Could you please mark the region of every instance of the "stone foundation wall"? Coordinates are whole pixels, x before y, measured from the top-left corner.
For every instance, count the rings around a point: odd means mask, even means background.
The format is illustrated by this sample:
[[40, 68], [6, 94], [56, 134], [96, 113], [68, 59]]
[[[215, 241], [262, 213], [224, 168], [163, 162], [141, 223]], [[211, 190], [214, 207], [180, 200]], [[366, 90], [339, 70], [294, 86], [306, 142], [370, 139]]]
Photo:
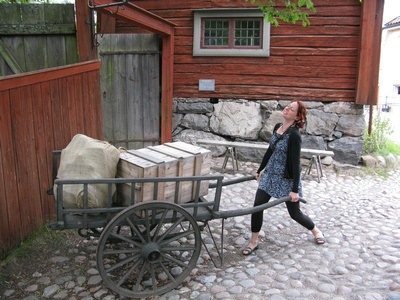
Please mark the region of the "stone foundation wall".
[[[223, 140], [256, 143], [264, 143], [269, 141], [275, 124], [282, 121], [281, 111], [291, 101], [268, 101], [226, 100], [213, 101], [208, 98], [202, 99], [189, 99], [175, 98], [173, 109], [173, 140], [196, 144], [196, 140], [203, 139]], [[320, 102], [305, 102], [307, 109], [307, 123], [306, 128], [302, 130], [303, 148], [308, 148], [333, 151], [335, 160], [341, 163], [356, 165], [360, 162], [363, 146], [363, 134], [366, 127], [363, 106], [345, 102], [324, 103]], [[263, 151], [244, 148], [237, 148], [239, 160], [259, 162], [264, 155]], [[212, 151], [214, 156], [222, 156], [225, 152], [227, 147], [206, 146]]]

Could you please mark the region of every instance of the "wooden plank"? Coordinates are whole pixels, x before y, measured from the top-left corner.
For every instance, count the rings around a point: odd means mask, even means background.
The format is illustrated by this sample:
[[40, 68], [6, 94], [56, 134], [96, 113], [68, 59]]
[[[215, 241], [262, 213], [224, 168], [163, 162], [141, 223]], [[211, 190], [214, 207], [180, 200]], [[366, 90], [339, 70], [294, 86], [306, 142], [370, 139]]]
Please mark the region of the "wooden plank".
[[61, 122], [62, 128], [62, 141], [70, 141], [75, 133], [73, 131], [71, 128], [71, 118], [74, 118], [71, 114], [75, 113], [69, 108], [69, 91], [67, 77], [58, 79], [57, 81], [52, 81], [50, 85], [54, 88], [53, 101], [56, 101], [60, 110], [59, 118]]
[[173, 87], [174, 65], [174, 44], [175, 42], [174, 35], [166, 36], [162, 38], [163, 47], [162, 58], [161, 88], [161, 143], [169, 142], [172, 141], [172, 124], [173, 98], [174, 94]]
[[[104, 134], [104, 138], [111, 143], [114, 144], [115, 137], [114, 136], [113, 126], [114, 122], [113, 117], [113, 109], [114, 103], [116, 98], [114, 94], [113, 83], [113, 75], [115, 71], [113, 61], [113, 57], [109, 55], [104, 55], [100, 54], [102, 63], [101, 66], [101, 76], [100, 81], [102, 110], [103, 130]], [[110, 49], [110, 41], [109, 36], [106, 34], [99, 38], [99, 52], [103, 51], [103, 49]]]
[[49, 66], [48, 62], [46, 61], [49, 56], [58, 56], [54, 54], [59, 52], [53, 52], [53, 55], [49, 55], [51, 52], [46, 51], [46, 37], [42, 36], [25, 36], [24, 39], [24, 49], [26, 61], [26, 71], [29, 72], [44, 68]]
[[[19, 121], [17, 118], [16, 122], [22, 122], [23, 126], [21, 128], [25, 134], [24, 135], [26, 138], [20, 142], [20, 148], [16, 147], [19, 168], [20, 170], [19, 175], [24, 178], [19, 178], [21, 185], [25, 185], [23, 189], [18, 189], [24, 191], [24, 195], [19, 199], [23, 201], [21, 207], [27, 206], [30, 215], [27, 217], [28, 225], [28, 235], [30, 234], [33, 228], [37, 228], [43, 224], [43, 215], [41, 203], [41, 194], [38, 167], [38, 163], [36, 155], [37, 151], [36, 146], [36, 141], [34, 115], [34, 104], [33, 106], [34, 97], [32, 97], [33, 92], [33, 87], [21, 87], [21, 102], [23, 114], [19, 116]], [[27, 214], [22, 214], [22, 220], [26, 215]], [[21, 162], [21, 156], [24, 156]]]
[[292, 36], [272, 36], [270, 40], [271, 45], [274, 45], [274, 47], [306, 47], [311, 48], [315, 47], [334, 48], [358, 48], [358, 37], [354, 36], [324, 36], [312, 37], [296, 36], [295, 38]]
[[[160, 67], [159, 63], [160, 59], [160, 55], [151, 53], [142, 58], [142, 69], [146, 71], [143, 74], [145, 86], [143, 88], [143, 136], [149, 141], [144, 143], [144, 147], [160, 144], [160, 116], [161, 112], [160, 105]], [[149, 45], [142, 45], [150, 51], [154, 49], [158, 49], [158, 40], [153, 37], [152, 40], [147, 40], [145, 43]]]
[[[115, 97], [115, 105], [113, 111], [114, 115], [113, 116], [114, 124], [113, 122], [114, 137], [116, 141], [123, 141], [127, 140], [128, 136], [127, 127], [127, 102], [128, 100], [126, 92], [127, 88], [127, 67], [126, 56], [122, 55], [113, 56], [114, 63], [114, 67], [119, 72], [114, 73], [113, 80], [113, 93]], [[116, 35], [112, 37], [111, 41], [112, 49], [115, 51], [122, 50], [126, 50], [126, 40], [123, 35]], [[129, 146], [125, 143], [118, 144], [118, 142], [114, 145], [125, 147]]]
[[[62, 149], [66, 146], [65, 142], [64, 131], [64, 121], [62, 109], [62, 106], [59, 99], [60, 95], [58, 85], [58, 80], [52, 80], [48, 82], [48, 93], [50, 101], [52, 108], [52, 115], [54, 119], [53, 124], [54, 140], [56, 145], [58, 149]], [[60, 144], [64, 147], [59, 148]]]
[[66, 35], [65, 37], [64, 35], [65, 43], [65, 50], [66, 60], [66, 64], [74, 64], [78, 62], [79, 60], [77, 45], [76, 35]]
[[53, 34], [74, 34], [75, 32], [74, 8], [73, 4], [50, 4], [42, 5], [32, 4], [28, 5], [6, 4], [2, 4], [2, 11], [0, 14], [2, 22], [0, 22], [0, 34], [5, 35], [30, 35]]
[[242, 65], [240, 66], [232, 64], [221, 64], [217, 65], [213, 64], [201, 64], [193, 66], [184, 64], [179, 67], [179, 72], [186, 73], [208, 74], [208, 76], [212, 76], [212, 78], [231, 74], [231, 75], [238, 74], [237, 70], [240, 69], [242, 77], [245, 74], [254, 76], [263, 75], [286, 76], [302, 76], [299, 74], [307, 74], [308, 77], [331, 76], [338, 76], [342, 77], [347, 76], [355, 76], [356, 72], [356, 67], [342, 67], [338, 68], [321, 66], [317, 67], [313, 66], [300, 66], [291, 69], [286, 66], [274, 66], [274, 68], [259, 68], [255, 69], [253, 65]]
[[100, 61], [92, 61], [65, 66], [61, 67], [53, 68], [37, 71], [24, 73], [24, 74], [8, 76], [5, 77], [0, 80], [0, 91], [8, 90], [17, 87], [39, 83], [48, 80], [50, 80], [81, 73], [94, 70], [98, 70], [100, 67]]
[[318, 101], [324, 102], [341, 101], [345, 102], [354, 101], [355, 93], [354, 89], [348, 90], [318, 89], [304, 88], [302, 89], [296, 88], [265, 86], [252, 86], [246, 85], [242, 86], [234, 85], [218, 86], [217, 94], [214, 92], [198, 92], [197, 87], [175, 87], [174, 93], [176, 97], [189, 97], [216, 98], [214, 97], [222, 98], [253, 99], [266, 100], [264, 99], [287, 100]]
[[[47, 66], [51, 68], [53, 67], [62, 66], [67, 64], [66, 57], [65, 40], [63, 36], [59, 35], [54, 35], [56, 36], [47, 36], [46, 39], [46, 44], [47, 62]], [[53, 54], [55, 53], [58, 55], [50, 55]]]
[[[126, 137], [128, 141], [127, 144], [128, 149], [136, 149], [145, 148], [143, 140], [147, 137], [144, 134], [144, 126], [145, 116], [150, 117], [152, 112], [145, 111], [144, 102], [145, 102], [144, 95], [148, 83], [146, 81], [144, 76], [148, 70], [143, 69], [142, 62], [145, 56], [141, 55], [127, 54], [123, 56], [126, 60], [127, 69], [126, 72], [127, 77], [124, 85], [127, 87], [126, 100], [126, 105], [128, 114], [131, 117], [126, 117], [126, 131], [127, 135]], [[132, 49], [126, 48], [132, 50], [138, 50], [142, 51], [140, 35], [135, 37], [134, 35], [127, 35], [127, 43], [135, 45]]]
[[[76, 127], [74, 133], [83, 133], [85, 130], [85, 118], [86, 118], [84, 105], [83, 94], [84, 96], [83, 89], [83, 82], [82, 78], [83, 74], [77, 74], [73, 76], [73, 92], [74, 98], [72, 99], [74, 104], [73, 104], [75, 109], [74, 111], [75, 121]], [[63, 143], [59, 147], [58, 145], [58, 149], [62, 149], [68, 145]], [[86, 112], [89, 113], [91, 112]]]
[[52, 203], [51, 199], [46, 192], [51, 186], [51, 177], [48, 166], [51, 165], [51, 160], [48, 159], [49, 154], [53, 149], [49, 148], [46, 142], [48, 124], [45, 122], [44, 115], [45, 102], [42, 101], [41, 88], [40, 84], [36, 84], [31, 87], [31, 96], [33, 105], [35, 109], [33, 109], [33, 122], [35, 125], [33, 127], [35, 139], [35, 150], [34, 152], [37, 163], [37, 179], [39, 187], [40, 200], [39, 203], [41, 207], [40, 210], [42, 213], [42, 219], [49, 219], [52, 213], [50, 204]]
[[34, 155], [34, 146], [31, 145], [34, 141], [32, 113], [32, 103], [30, 103], [30, 98], [26, 99], [26, 95], [30, 93], [30, 87], [24, 87], [20, 89], [15, 90], [11, 93], [12, 103], [12, 110], [13, 128], [15, 136], [22, 136], [26, 138], [22, 139], [15, 139], [14, 141], [16, 156], [19, 158], [16, 165], [18, 193], [18, 200], [20, 204], [19, 208], [21, 217], [19, 221], [21, 234], [22, 238], [27, 237], [31, 232], [33, 228], [37, 228], [40, 223], [41, 217], [41, 209], [37, 206], [37, 202], [40, 198], [37, 185], [37, 171], [32, 167], [37, 165]]
[[21, 239], [19, 220], [21, 216], [20, 214], [17, 187], [17, 175], [15, 171], [16, 155], [13, 143], [12, 123], [11, 112], [11, 104], [9, 92], [0, 92], [0, 109], [2, 117], [0, 119], [0, 196], [0, 218], [1, 216], [0, 224], [1, 228], [0, 233], [0, 255], [3, 255], [14, 246], [18, 244]]
[[2, 74], [2, 76], [9, 76], [15, 74], [9, 66], [9, 64], [5, 61], [1, 55], [0, 56], [0, 74]]
[[99, 85], [98, 81], [100, 76], [98, 72], [90, 72], [84, 75], [87, 79], [87, 83], [86, 87], [88, 101], [84, 103], [86, 103], [85, 107], [86, 115], [89, 115], [90, 123], [90, 127], [85, 130], [89, 136], [90, 135], [96, 139], [103, 140], [102, 117], [101, 101], [99, 91]]
[[[253, 59], [249, 58], [237, 59], [233, 62], [231, 58], [225, 57], [214, 58], [206, 57], [191, 58], [184, 56], [176, 56], [175, 64], [180, 66], [186, 64], [189, 66], [200, 64], [230, 64], [235, 65], [240, 69], [243, 65], [264, 66], [285, 65], [289, 67], [306, 66], [318, 66], [343, 67], [357, 67], [357, 56], [333, 56], [313, 55], [312, 57], [308, 56], [285, 56], [275, 57], [271, 59]], [[179, 74], [180, 68], [178, 68], [176, 74]], [[192, 75], [190, 72], [188, 76]]]
[[12, 53], [14, 60], [19, 63], [18, 64], [19, 68], [25, 72], [26, 70], [26, 66], [24, 48], [24, 40], [23, 38], [19, 36], [15, 36], [11, 37], [3, 36], [2, 39], [5, 48], [10, 49], [8, 50], [13, 52]]
[[[37, 159], [44, 164], [40, 167], [41, 180], [42, 184], [41, 191], [43, 193], [52, 187], [52, 158], [51, 151], [57, 149], [54, 142], [53, 119], [49, 90], [49, 83], [36, 84], [35, 87], [40, 86], [40, 93], [35, 94], [34, 102], [36, 107], [36, 103], [40, 102], [41, 111], [34, 110], [36, 114], [35, 121], [43, 136], [38, 133], [38, 139], [37, 143], [41, 144], [37, 146], [40, 150]], [[42, 198], [42, 209], [43, 215], [46, 220], [50, 218], [54, 213], [54, 203], [53, 198], [45, 193]]]
[[[20, 5], [2, 3], [1, 5], [0, 16], [0, 24], [1, 26], [9, 24], [18, 24], [21, 22], [20, 13]], [[0, 30], [0, 34], [5, 34], [5, 32]]]
[[[94, 114], [90, 112], [94, 112], [96, 108], [94, 107], [93, 103], [93, 99], [91, 94], [89, 77], [87, 75], [89, 74], [82, 74], [81, 80], [82, 82], [82, 93], [83, 91], [82, 98], [83, 105], [84, 121], [84, 127], [83, 134], [84, 134], [92, 138], [96, 138], [95, 129], [94, 123], [95, 125]], [[72, 136], [68, 139], [71, 140]]]
[[0, 37], [0, 55], [5, 61], [14, 74], [16, 74], [24, 72], [24, 70], [19, 64], [16, 58], [14, 58], [13, 54], [7, 47], [4, 43]]
[[[256, 85], [268, 86], [276, 86], [278, 87], [293, 86], [296, 81], [298, 87], [303, 88], [323, 88], [354, 89], [356, 80], [355, 77], [335, 77], [335, 81], [329, 76], [317, 78], [313, 77], [302, 77], [301, 80], [297, 77], [294, 76], [282, 77], [265, 75], [251, 76], [224, 75], [216, 78], [218, 85], [229, 85], [233, 82], [239, 82], [243, 85], [251, 86], [249, 85], [258, 86]], [[195, 86], [199, 81], [202, 78], [201, 75], [193, 74], [187, 75], [183, 73], [175, 76], [174, 83], [178, 86]]]

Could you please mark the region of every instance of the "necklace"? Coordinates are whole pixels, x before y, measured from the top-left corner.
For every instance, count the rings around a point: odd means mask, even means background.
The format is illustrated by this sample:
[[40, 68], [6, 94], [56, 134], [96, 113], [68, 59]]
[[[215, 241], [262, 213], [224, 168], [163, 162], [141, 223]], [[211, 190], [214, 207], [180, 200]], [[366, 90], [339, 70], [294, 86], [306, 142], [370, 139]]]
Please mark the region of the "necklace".
[[288, 131], [291, 126], [292, 128], [292, 125], [288, 126], [284, 131], [283, 123], [278, 129], [277, 132], [278, 133], [282, 135], [283, 135]]

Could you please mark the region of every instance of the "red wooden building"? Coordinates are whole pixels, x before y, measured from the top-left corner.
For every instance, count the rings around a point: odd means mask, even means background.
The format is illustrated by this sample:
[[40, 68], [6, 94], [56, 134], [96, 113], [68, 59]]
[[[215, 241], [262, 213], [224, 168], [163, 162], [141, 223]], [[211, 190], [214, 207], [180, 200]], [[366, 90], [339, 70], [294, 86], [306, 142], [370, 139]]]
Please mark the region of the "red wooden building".
[[[163, 37], [163, 65], [173, 62], [162, 76], [164, 97], [163, 110], [164, 130], [162, 140], [170, 140], [170, 118], [172, 97], [233, 99], [238, 98], [263, 100], [298, 99], [307, 101], [336, 102], [353, 102], [357, 104], [376, 104], [378, 75], [379, 70], [380, 40], [384, 0], [371, 0], [361, 2], [357, 0], [315, 0], [316, 13], [310, 14], [311, 25], [304, 27], [300, 24], [292, 24], [282, 23], [278, 26], [270, 26], [262, 18], [259, 10], [244, 0], [177, 0], [155, 1], [142, 0], [130, 1], [124, 5], [124, 9], [108, 5], [119, 1], [103, 0], [94, 0], [95, 9], [102, 13], [100, 32], [117, 33], [154, 32]], [[163, 32], [149, 25], [158, 19], [166, 21], [173, 28], [173, 32]], [[148, 25], [143, 27], [143, 12], [152, 14]], [[168, 93], [171, 83], [173, 87], [172, 93]], [[88, 51], [81, 48], [80, 54]]]

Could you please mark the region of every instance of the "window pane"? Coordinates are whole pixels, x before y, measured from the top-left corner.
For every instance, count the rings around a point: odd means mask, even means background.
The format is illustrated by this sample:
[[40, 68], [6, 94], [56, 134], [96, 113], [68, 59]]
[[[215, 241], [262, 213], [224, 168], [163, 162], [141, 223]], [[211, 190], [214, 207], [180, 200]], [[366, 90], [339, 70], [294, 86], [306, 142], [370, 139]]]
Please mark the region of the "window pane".
[[261, 41], [260, 36], [260, 23], [262, 23], [258, 20], [236, 20], [235, 23], [235, 46], [260, 46]]
[[204, 22], [204, 28], [203, 45], [208, 46], [227, 46], [229, 41], [228, 42], [229, 32], [229, 21], [227, 20], [208, 20]]

